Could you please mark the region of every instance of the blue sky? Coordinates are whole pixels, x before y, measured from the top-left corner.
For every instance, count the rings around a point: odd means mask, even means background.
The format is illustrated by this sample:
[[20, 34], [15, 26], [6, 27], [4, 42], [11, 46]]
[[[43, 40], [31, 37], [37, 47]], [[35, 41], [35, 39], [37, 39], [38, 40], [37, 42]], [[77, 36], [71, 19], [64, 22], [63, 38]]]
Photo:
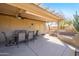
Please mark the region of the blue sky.
[[72, 20], [73, 16], [73, 13], [74, 15], [76, 11], [79, 12], [79, 3], [44, 3], [40, 5], [46, 7], [47, 7], [52, 10], [55, 10], [56, 13], [65, 14], [63, 15], [67, 18], [71, 18]]

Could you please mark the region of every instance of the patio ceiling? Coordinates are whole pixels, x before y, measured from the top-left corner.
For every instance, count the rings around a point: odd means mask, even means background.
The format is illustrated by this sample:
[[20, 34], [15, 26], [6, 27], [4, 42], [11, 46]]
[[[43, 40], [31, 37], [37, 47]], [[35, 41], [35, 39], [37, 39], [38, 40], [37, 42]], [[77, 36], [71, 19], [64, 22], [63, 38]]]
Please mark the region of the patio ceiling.
[[62, 20], [62, 19], [55, 15], [50, 14], [50, 13], [36, 5], [31, 3], [27, 4], [22, 3], [24, 4], [20, 3], [16, 4], [6, 4], [2, 3], [1, 5], [0, 3], [0, 13], [9, 15], [16, 16], [17, 16], [19, 13], [22, 18], [27, 18], [36, 20], [45, 21], [58, 21]]

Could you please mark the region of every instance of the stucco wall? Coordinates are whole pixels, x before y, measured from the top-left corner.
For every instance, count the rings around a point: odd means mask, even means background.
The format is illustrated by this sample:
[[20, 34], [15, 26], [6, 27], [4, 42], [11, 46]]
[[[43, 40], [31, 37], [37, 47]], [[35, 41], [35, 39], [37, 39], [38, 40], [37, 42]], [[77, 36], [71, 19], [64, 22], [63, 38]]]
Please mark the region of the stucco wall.
[[[40, 34], [44, 33], [46, 29], [45, 24], [45, 22], [35, 20], [25, 19], [19, 19], [15, 17], [3, 15], [0, 15], [0, 31], [4, 31], [17, 30], [21, 29], [26, 30], [39, 30]], [[32, 26], [32, 24], [33, 24], [33, 25]]]

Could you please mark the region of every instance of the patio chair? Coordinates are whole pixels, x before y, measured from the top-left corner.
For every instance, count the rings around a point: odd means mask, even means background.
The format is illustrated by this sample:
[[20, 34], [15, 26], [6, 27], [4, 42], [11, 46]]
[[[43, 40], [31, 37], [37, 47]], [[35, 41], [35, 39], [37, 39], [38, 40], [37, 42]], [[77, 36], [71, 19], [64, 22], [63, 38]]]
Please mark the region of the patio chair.
[[25, 35], [25, 42], [28, 42], [28, 34], [26, 30]]
[[5, 39], [2, 33], [0, 31], [0, 47], [3, 46], [4, 46], [5, 42], [4, 43]]
[[[15, 41], [16, 45], [19, 46], [19, 43], [27, 43], [28, 42], [28, 38], [27, 31], [25, 30], [15, 30], [14, 32], [14, 36], [13, 34]], [[25, 35], [26, 36], [23, 35], [24, 33]], [[24, 39], [22, 38], [25, 37]]]
[[38, 32], [40, 31], [36, 30], [33, 36], [33, 39], [36, 39], [38, 35]]
[[16, 46], [19, 47], [19, 30], [15, 30], [13, 33], [14, 41]]
[[1, 32], [3, 35], [5, 39], [5, 46], [10, 46], [14, 44], [14, 41], [12, 35], [10, 36], [6, 36], [8, 35], [4, 32]]
[[34, 31], [28, 31], [28, 39], [27, 37], [28, 41], [35, 39], [34, 38]]

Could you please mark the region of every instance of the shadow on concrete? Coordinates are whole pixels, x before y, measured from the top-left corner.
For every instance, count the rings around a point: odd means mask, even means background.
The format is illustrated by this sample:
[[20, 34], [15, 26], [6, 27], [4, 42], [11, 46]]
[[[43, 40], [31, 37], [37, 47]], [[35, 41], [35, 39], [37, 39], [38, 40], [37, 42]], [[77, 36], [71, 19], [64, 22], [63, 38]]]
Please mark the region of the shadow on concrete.
[[[52, 39], [44, 38], [43, 36], [39, 36], [36, 40], [32, 41], [30, 41], [28, 45], [26, 45], [23, 43], [19, 45], [19, 48], [15, 47], [17, 46], [5, 47], [1, 47], [0, 50], [0, 55], [3, 56], [69, 56], [74, 55], [74, 51], [65, 44], [61, 42], [61, 44], [58, 44], [54, 42], [53, 41], [53, 40], [59, 40], [54, 37]], [[52, 42], [50, 41], [51, 40], [52, 40]]]

